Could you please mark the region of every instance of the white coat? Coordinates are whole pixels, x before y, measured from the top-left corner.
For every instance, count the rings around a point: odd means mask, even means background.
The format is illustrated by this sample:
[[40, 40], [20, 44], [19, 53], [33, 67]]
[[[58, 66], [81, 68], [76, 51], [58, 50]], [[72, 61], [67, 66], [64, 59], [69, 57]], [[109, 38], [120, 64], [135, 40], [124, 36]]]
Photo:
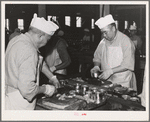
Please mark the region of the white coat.
[[5, 109], [8, 110], [32, 110], [35, 108], [36, 102], [36, 97], [35, 97], [38, 91], [39, 79], [39, 72], [42, 61], [42, 57], [38, 56], [37, 49], [31, 36], [27, 33], [26, 34], [22, 34], [19, 36], [13, 38], [9, 44], [7, 50], [6, 49], [5, 62]]
[[129, 69], [128, 70], [123, 72], [113, 74], [108, 80], [112, 82], [112, 83], [116, 83], [120, 84], [125, 87], [129, 87], [135, 89], [133, 90], [137, 90], [136, 85], [136, 80], [134, 72], [133, 73], [134, 67], [134, 51], [135, 49], [133, 44], [129, 38], [120, 32], [118, 31], [116, 36], [112, 44], [107, 43], [107, 40], [104, 39], [101, 41], [94, 54], [94, 58], [93, 61], [96, 62], [100, 62], [101, 66], [101, 70], [106, 70], [112, 68], [114, 68], [121, 65], [122, 66], [125, 68]]

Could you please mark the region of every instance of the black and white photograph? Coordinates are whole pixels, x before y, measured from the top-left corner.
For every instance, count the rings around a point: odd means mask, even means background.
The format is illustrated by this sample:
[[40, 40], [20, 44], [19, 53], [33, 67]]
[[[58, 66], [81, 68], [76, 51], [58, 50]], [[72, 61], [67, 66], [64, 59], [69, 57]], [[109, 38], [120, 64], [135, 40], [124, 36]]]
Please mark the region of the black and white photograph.
[[44, 120], [51, 121], [83, 121], [148, 121], [149, 119], [149, 1], [27, 1], [1, 1], [1, 75], [1, 86], [2, 120], [29, 120], [40, 121]]

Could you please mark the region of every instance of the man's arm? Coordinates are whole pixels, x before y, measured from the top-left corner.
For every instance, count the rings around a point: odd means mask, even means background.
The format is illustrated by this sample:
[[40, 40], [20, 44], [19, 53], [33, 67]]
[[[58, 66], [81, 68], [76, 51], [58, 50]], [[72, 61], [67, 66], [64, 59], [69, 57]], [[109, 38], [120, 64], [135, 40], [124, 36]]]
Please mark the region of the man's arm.
[[67, 51], [67, 48], [64, 42], [62, 41], [61, 41], [58, 43], [57, 50], [59, 54], [60, 60], [61, 58], [62, 63], [54, 67], [56, 67], [56, 70], [60, 70], [65, 68], [71, 63], [71, 59]]
[[53, 76], [53, 74], [49, 69], [46, 63], [45, 64], [45, 60], [43, 63], [42, 72], [46, 75], [49, 80], [49, 82], [53, 84], [56, 88], [59, 88], [60, 86], [60, 84], [58, 80], [54, 74]]
[[99, 66], [100, 68], [100, 62], [94, 62], [94, 66]]
[[138, 37], [137, 39], [138, 43], [137, 41], [137, 47], [141, 55], [142, 52], [141, 50], [142, 48], [142, 41], [140, 37]]
[[38, 60], [37, 54], [34, 54], [36, 53], [31, 50], [33, 49], [31, 49], [25, 45], [20, 42], [17, 46], [19, 51], [17, 51], [16, 56], [16, 60], [19, 67], [18, 68], [18, 80], [19, 80], [17, 84], [18, 89], [23, 97], [29, 101], [33, 101], [32, 100], [37, 94], [44, 93], [46, 89], [44, 86], [38, 86], [35, 81], [36, 81], [36, 68]]
[[[51, 79], [54, 75], [53, 74], [49, 69], [46, 63], [45, 62], [44, 60], [42, 68], [42, 72], [45, 74], [48, 79]], [[50, 81], [50, 83], [53, 83], [53, 81]]]

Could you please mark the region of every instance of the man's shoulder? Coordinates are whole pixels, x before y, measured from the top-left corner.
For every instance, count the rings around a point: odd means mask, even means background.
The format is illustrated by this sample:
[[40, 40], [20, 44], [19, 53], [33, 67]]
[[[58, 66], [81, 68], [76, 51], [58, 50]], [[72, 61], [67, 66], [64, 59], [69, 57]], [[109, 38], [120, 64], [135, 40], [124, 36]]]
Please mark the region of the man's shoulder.
[[97, 47], [98, 50], [101, 50], [104, 45], [106, 44], [106, 40], [103, 38], [100, 42]]
[[118, 34], [120, 38], [129, 39], [130, 39], [127, 35], [120, 31], [118, 31]]
[[120, 42], [130, 42], [131, 40], [127, 35], [119, 31], [118, 32], [118, 39], [122, 41]]
[[14, 39], [15, 43], [14, 41], [15, 45], [14, 43], [14, 48], [18, 49], [17, 50], [22, 52], [23, 53], [21, 50], [22, 50], [29, 53], [35, 52], [35, 50], [31, 44], [30, 44], [28, 40], [27, 42], [27, 40], [20, 37], [18, 37], [18, 39], [17, 37], [15, 41]]
[[67, 43], [65, 39], [61, 38], [59, 38], [58, 44], [59, 45], [57, 46], [62, 45], [65, 46], [63, 45], [67, 46]]

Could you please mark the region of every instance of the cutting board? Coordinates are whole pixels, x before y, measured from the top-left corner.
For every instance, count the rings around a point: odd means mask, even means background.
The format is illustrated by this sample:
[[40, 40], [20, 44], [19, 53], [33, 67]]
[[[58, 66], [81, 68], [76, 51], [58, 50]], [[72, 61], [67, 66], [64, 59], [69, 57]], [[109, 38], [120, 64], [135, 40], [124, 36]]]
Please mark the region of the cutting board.
[[[80, 109], [84, 107], [86, 102], [84, 100], [80, 100], [76, 98], [70, 98], [66, 97], [68, 98], [65, 97], [65, 100], [62, 100], [58, 99], [59, 97], [58, 98], [56, 94], [51, 97], [42, 98], [41, 103], [41, 105], [44, 105], [44, 107], [52, 108], [53, 109], [68, 110], [76, 110]], [[58, 92], [56, 93], [63, 95], [61, 94], [67, 93], [71, 90], [73, 89], [70, 87], [66, 87], [68, 86], [57, 89]]]
[[56, 97], [52, 97], [54, 98], [45, 98], [42, 100], [42, 104], [48, 107], [49, 108], [63, 110], [78, 110], [84, 107], [86, 103], [85, 102], [85, 101], [74, 98], [65, 98], [65, 100], [58, 100], [58, 98]]

